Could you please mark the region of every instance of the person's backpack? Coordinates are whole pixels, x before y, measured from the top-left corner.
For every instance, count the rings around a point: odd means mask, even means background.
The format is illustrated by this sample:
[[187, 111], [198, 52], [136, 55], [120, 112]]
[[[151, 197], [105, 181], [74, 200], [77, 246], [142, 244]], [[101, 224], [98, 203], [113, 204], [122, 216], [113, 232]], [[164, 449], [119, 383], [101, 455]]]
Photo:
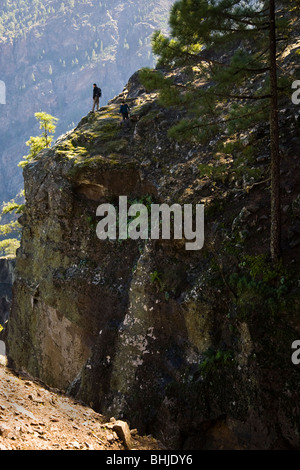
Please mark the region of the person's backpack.
[[122, 105], [120, 107], [120, 113], [124, 114], [128, 114], [130, 110], [129, 106], [126, 104]]
[[99, 95], [99, 99], [102, 95], [102, 93], [101, 88], [97, 87], [97, 92], [96, 93], [98, 97]]

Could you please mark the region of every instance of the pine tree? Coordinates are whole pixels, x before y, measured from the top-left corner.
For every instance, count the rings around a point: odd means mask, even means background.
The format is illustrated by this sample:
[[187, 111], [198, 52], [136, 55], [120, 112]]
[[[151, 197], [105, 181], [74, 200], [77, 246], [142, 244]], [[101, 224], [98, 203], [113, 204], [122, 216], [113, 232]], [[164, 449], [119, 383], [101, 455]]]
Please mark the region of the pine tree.
[[22, 158], [26, 161], [20, 161], [19, 166], [23, 167], [36, 157], [42, 149], [50, 147], [53, 137], [49, 134], [54, 134], [56, 127], [55, 123], [59, 120], [48, 113], [42, 112], [36, 112], [35, 116], [39, 123], [39, 126], [42, 131], [42, 134], [38, 136], [31, 136], [29, 140], [25, 144], [30, 147], [30, 153]]
[[[16, 251], [19, 246], [20, 230], [20, 226], [18, 222], [19, 215], [23, 213], [25, 207], [24, 202], [25, 193], [22, 190], [16, 197], [7, 203], [3, 203], [2, 209], [0, 213], [0, 221], [6, 220], [0, 226], [0, 257], [3, 256], [15, 255]], [[37, 157], [39, 152], [45, 148], [50, 147], [53, 137], [49, 134], [54, 134], [56, 127], [55, 123], [58, 119], [44, 112], [39, 112], [34, 114], [39, 123], [39, 127], [42, 131], [41, 135], [30, 138], [25, 144], [31, 148], [29, 154], [23, 157], [24, 161], [19, 162], [19, 166], [24, 167], [31, 161]], [[6, 218], [10, 215], [10, 221]]]
[[0, 213], [0, 257], [15, 256], [17, 250], [20, 244], [20, 237], [21, 227], [18, 221], [18, 217], [23, 213], [24, 209], [24, 191], [21, 191], [16, 197], [16, 198], [6, 203], [3, 203], [1, 212]]
[[177, 138], [209, 142], [216, 135], [238, 135], [246, 129], [254, 127], [255, 123], [270, 122], [269, 140], [270, 144], [271, 166], [271, 222], [270, 251], [272, 260], [277, 261], [280, 255], [280, 169], [278, 107], [279, 91], [285, 87], [285, 77], [278, 74], [277, 56], [287, 44], [290, 27], [289, 11], [299, 0], [283, 0], [276, 10], [274, 0], [244, 2], [233, 0], [180, 0], [173, 5], [170, 18], [171, 38], [164, 37], [160, 32], [156, 32], [153, 39], [153, 51], [159, 57], [158, 66], [170, 70], [180, 66], [186, 80], [182, 83], [175, 83], [171, 77], [166, 78], [159, 70], [151, 71], [146, 69], [142, 71], [141, 78], [147, 88], [159, 88], [162, 102], [166, 105], [178, 105], [189, 111], [189, 117], [179, 122], [169, 133]]

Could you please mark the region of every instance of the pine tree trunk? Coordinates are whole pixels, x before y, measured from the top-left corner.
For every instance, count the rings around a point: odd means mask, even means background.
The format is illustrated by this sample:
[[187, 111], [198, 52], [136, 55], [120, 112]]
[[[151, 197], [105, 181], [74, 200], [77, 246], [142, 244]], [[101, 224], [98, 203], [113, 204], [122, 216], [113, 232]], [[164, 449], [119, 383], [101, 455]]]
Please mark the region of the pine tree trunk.
[[271, 88], [270, 111], [270, 139], [271, 161], [271, 223], [270, 246], [271, 258], [274, 263], [280, 258], [281, 250], [281, 213], [280, 190], [280, 163], [279, 140], [278, 102], [277, 77], [276, 44], [275, 4], [275, 0], [269, 0], [270, 28], [270, 84]]

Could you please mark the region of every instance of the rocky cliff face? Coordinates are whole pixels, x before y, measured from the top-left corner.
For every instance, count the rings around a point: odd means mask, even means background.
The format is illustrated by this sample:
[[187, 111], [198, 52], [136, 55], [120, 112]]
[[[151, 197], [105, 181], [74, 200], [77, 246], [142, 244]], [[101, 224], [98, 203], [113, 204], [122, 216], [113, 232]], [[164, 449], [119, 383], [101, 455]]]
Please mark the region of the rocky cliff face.
[[103, 94], [101, 104], [105, 103], [123, 89], [132, 73], [144, 65], [152, 66], [154, 61], [150, 43], [152, 34], [156, 28], [166, 29], [169, 9], [174, 0], [161, 0], [149, 3], [143, 0], [135, 2], [125, 2], [117, 0], [107, 2], [86, 1], [66, 2], [64, 8], [62, 2], [55, 0], [43, 2], [43, 13], [36, 19], [35, 5], [30, 2], [16, 2], [0, 7], [0, 19], [4, 18], [6, 11], [15, 10], [18, 14], [27, 3], [27, 9], [22, 18], [27, 20], [15, 36], [9, 36], [10, 22], [4, 23], [5, 31], [2, 37], [0, 27], [0, 79], [6, 83], [6, 105], [0, 105], [0, 141], [1, 145], [0, 158], [1, 167], [0, 176], [0, 201], [7, 200], [15, 196], [23, 186], [21, 169], [16, 169], [18, 163], [28, 152], [25, 142], [33, 135], [38, 135], [39, 131], [34, 118], [34, 112], [44, 111], [53, 115], [60, 119], [56, 136], [72, 128], [91, 107], [92, 85], [95, 81], [102, 88]]
[[[282, 173], [284, 213], [284, 238], [285, 258], [290, 275], [281, 274], [277, 285], [278, 271], [267, 271], [263, 255], [268, 249], [269, 214], [268, 199], [268, 149], [258, 147], [251, 169], [260, 169], [260, 179], [256, 182], [245, 167], [241, 173], [229, 174], [231, 155], [223, 155], [228, 167], [228, 177], [211, 178], [200, 173], [199, 163], [213, 163], [213, 143], [207, 147], [179, 145], [167, 138], [167, 130], [178, 117], [179, 111], [159, 108], [156, 93], [147, 94], [134, 74], [124, 92], [97, 113], [87, 115], [74, 130], [58, 141], [53, 148], [42, 152], [39, 159], [25, 168], [26, 213], [22, 216], [23, 233], [21, 247], [18, 253], [12, 313], [9, 323], [8, 342], [9, 365], [18, 370], [24, 370], [52, 386], [65, 390], [100, 411], [127, 419], [142, 432], [152, 432], [170, 448], [198, 449], [299, 448], [299, 368], [291, 363], [291, 344], [299, 335], [299, 287], [295, 283], [297, 271], [291, 274], [299, 259], [298, 239], [299, 197], [297, 190], [299, 139], [294, 132], [296, 122], [291, 112], [282, 115], [286, 123], [285, 152]], [[117, 205], [120, 195], [127, 195], [129, 202], [158, 203], [205, 204], [205, 245], [201, 251], [187, 251], [182, 240], [99, 240], [96, 235], [96, 209], [102, 202]], [[120, 126], [118, 111], [123, 96], [133, 109], [129, 127]]]
[[15, 260], [13, 259], [6, 259], [2, 258], [4, 259], [0, 259], [0, 325], [4, 325], [8, 318], [10, 310], [12, 295], [12, 286], [14, 278], [14, 274]]

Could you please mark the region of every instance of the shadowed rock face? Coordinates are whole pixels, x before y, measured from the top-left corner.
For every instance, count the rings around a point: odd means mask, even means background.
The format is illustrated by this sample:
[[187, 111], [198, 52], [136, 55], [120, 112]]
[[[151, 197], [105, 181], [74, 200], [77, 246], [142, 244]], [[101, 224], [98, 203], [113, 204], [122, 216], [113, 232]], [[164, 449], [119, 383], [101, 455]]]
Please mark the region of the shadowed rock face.
[[[65, 390], [102, 412], [127, 419], [142, 432], [152, 432], [170, 448], [201, 449], [285, 448], [298, 446], [297, 424], [294, 419], [298, 393], [298, 371], [290, 365], [290, 344], [300, 330], [296, 315], [284, 311], [280, 317], [270, 316], [251, 298], [238, 305], [227, 280], [238, 268], [241, 245], [235, 234], [247, 230], [250, 235], [244, 247], [252, 254], [258, 245], [262, 251], [267, 250], [268, 240], [264, 235], [269, 229], [265, 185], [256, 185], [250, 190], [243, 186], [247, 183], [245, 175], [221, 184], [199, 175], [198, 164], [211, 161], [210, 147], [178, 145], [167, 137], [167, 130], [177, 118], [179, 112], [159, 108], [156, 94], [146, 94], [135, 74], [122, 94], [97, 113], [86, 116], [73, 131], [58, 141], [53, 148], [42, 152], [39, 159], [25, 168], [26, 212], [20, 219], [23, 226], [22, 244], [17, 256], [16, 277], [8, 335], [9, 365], [19, 370], [23, 369], [50, 385]], [[120, 195], [127, 195], [129, 201], [192, 204], [203, 202], [206, 206], [205, 247], [202, 251], [187, 252], [182, 240], [100, 241], [96, 236], [96, 209], [100, 203], [117, 204]], [[128, 128], [121, 127], [118, 113], [120, 102], [125, 97], [132, 110], [132, 121]], [[290, 192], [285, 202], [292, 209], [298, 195]], [[297, 160], [291, 159], [289, 169], [297, 177]], [[289, 259], [298, 259], [299, 251], [286, 249]], [[247, 316], [241, 308], [252, 302], [254, 306]], [[287, 393], [294, 397], [293, 403], [285, 399]]]
[[12, 292], [13, 276], [14, 268], [15, 264], [15, 260], [11, 259], [0, 259], [0, 324], [3, 326], [8, 319], [11, 305]]

